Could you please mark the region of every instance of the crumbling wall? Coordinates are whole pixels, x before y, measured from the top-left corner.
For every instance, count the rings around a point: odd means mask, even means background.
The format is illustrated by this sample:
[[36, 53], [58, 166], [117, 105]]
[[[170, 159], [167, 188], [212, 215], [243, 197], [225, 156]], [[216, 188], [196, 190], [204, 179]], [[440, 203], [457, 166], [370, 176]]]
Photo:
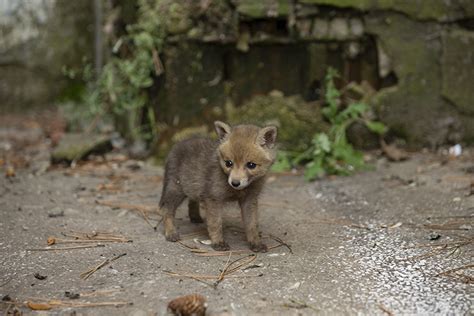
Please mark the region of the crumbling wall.
[[[285, 95], [298, 94], [310, 102], [320, 99], [322, 79], [328, 66], [335, 67], [342, 74], [340, 84], [367, 81], [377, 92], [371, 102], [380, 119], [390, 127], [394, 135], [405, 139], [410, 146], [431, 146], [462, 141], [474, 142], [474, 89], [470, 88], [474, 79], [474, 2], [467, 0], [448, 1], [358, 0], [270, 0], [258, 1], [246, 0], [201, 2], [202, 10], [174, 10], [175, 25], [184, 26], [177, 30], [171, 30], [172, 35], [168, 39], [169, 45], [164, 54], [166, 72], [162, 87], [158, 92], [157, 117], [161, 116], [166, 124], [186, 124], [201, 117], [208, 118], [215, 108], [222, 108], [224, 103], [229, 101], [238, 106], [257, 95], [266, 94], [275, 89], [282, 91]], [[221, 16], [219, 25], [210, 23], [210, 16]], [[189, 5], [186, 1], [175, 1], [175, 5]]]
[[0, 101], [0, 110], [23, 110], [28, 107], [50, 105], [60, 96], [69, 93], [76, 93], [74, 83], [67, 80], [63, 72], [63, 67], [80, 69], [84, 64], [84, 57], [91, 59], [93, 51], [93, 14], [92, 1], [43, 1], [37, 0], [25, 1], [5, 0], [0, 2]]

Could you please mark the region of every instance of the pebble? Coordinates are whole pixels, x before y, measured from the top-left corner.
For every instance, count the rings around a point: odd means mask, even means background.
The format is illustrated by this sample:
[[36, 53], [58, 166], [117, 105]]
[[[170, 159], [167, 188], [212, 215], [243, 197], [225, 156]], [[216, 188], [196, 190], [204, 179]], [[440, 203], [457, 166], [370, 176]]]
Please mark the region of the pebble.
[[48, 217], [53, 218], [59, 217], [63, 217], [64, 215], [64, 210], [58, 207], [56, 207], [49, 211], [48, 212]]

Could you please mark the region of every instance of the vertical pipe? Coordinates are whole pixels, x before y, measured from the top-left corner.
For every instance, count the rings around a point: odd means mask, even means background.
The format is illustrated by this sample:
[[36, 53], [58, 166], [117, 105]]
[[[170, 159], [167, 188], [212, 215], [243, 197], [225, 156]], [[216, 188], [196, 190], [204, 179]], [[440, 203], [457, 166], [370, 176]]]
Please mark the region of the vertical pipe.
[[95, 39], [94, 50], [95, 50], [94, 57], [95, 70], [96, 78], [99, 78], [101, 71], [103, 63], [103, 36], [102, 32], [103, 24], [103, 13], [102, 0], [94, 0], [94, 16], [95, 20], [94, 27], [94, 41]]

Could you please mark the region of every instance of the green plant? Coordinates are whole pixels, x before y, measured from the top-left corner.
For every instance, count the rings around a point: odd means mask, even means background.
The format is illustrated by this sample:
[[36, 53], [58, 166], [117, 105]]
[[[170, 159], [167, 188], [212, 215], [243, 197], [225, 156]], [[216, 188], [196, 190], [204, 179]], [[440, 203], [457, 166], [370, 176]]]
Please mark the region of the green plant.
[[277, 160], [275, 167], [276, 170], [281, 169], [290, 164], [297, 165], [304, 164], [305, 168], [305, 179], [312, 180], [325, 174], [349, 175], [356, 170], [364, 167], [365, 165], [362, 153], [354, 149], [352, 145], [347, 141], [346, 132], [348, 127], [357, 121], [362, 122], [366, 125], [368, 129], [377, 134], [382, 135], [386, 132], [386, 128], [384, 124], [380, 122], [374, 121], [368, 118], [369, 108], [367, 104], [359, 102], [350, 103], [343, 108], [341, 98], [341, 92], [335, 87], [334, 80], [338, 75], [334, 69], [330, 68], [325, 78], [325, 97], [326, 105], [321, 111], [330, 124], [329, 130], [325, 133], [323, 132], [317, 133], [313, 136], [310, 147], [303, 152], [298, 154], [283, 152]]
[[138, 7], [137, 23], [126, 26], [127, 34], [118, 39], [112, 50], [116, 55], [110, 58], [104, 67], [95, 90], [91, 91], [91, 96], [102, 105], [100, 109], [105, 113], [128, 118], [126, 129], [135, 138], [152, 138], [155, 131], [153, 127], [147, 133], [141, 128], [140, 115], [145, 115], [150, 127], [156, 125], [153, 109], [145, 109], [148, 101], [148, 88], [152, 86], [154, 76], [159, 72], [156, 62], [164, 44], [165, 30], [159, 8], [160, 1], [139, 0]]
[[159, 6], [162, 1], [139, 0], [137, 8], [137, 22], [126, 26], [126, 34], [117, 39], [112, 49], [112, 56], [109, 57], [100, 74], [97, 78], [93, 71], [90, 63], [84, 62], [84, 67], [80, 72], [64, 69], [64, 74], [71, 78], [82, 76], [82, 81], [86, 83], [87, 87], [80, 100], [81, 110], [72, 115], [76, 116], [79, 112], [82, 119], [90, 121], [92, 118], [113, 119], [118, 126], [126, 134], [133, 138], [151, 139], [156, 136], [156, 123], [154, 111], [148, 107], [148, 90], [153, 84], [154, 78], [161, 71], [160, 67], [159, 54], [162, 50], [166, 36], [163, 13]]

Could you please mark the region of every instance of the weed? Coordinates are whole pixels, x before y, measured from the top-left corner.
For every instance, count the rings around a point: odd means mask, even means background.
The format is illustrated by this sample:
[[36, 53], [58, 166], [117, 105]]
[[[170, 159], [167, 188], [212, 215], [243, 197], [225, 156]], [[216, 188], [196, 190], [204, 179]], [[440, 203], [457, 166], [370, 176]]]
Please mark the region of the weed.
[[326, 133], [322, 132], [315, 134], [308, 149], [300, 153], [292, 153], [283, 151], [279, 156], [274, 166], [273, 170], [278, 171], [284, 170], [293, 165], [305, 165], [305, 178], [309, 181], [326, 174], [348, 175], [366, 166], [361, 152], [354, 149], [352, 145], [348, 142], [346, 135], [347, 128], [352, 124], [358, 121], [364, 123], [368, 129], [377, 134], [382, 135], [386, 132], [386, 126], [382, 123], [368, 119], [369, 106], [361, 102], [355, 102], [343, 107], [341, 100], [341, 92], [335, 87], [334, 80], [338, 75], [334, 69], [329, 68], [325, 79], [325, 97], [326, 105], [322, 110], [323, 115], [330, 124], [330, 128]]

